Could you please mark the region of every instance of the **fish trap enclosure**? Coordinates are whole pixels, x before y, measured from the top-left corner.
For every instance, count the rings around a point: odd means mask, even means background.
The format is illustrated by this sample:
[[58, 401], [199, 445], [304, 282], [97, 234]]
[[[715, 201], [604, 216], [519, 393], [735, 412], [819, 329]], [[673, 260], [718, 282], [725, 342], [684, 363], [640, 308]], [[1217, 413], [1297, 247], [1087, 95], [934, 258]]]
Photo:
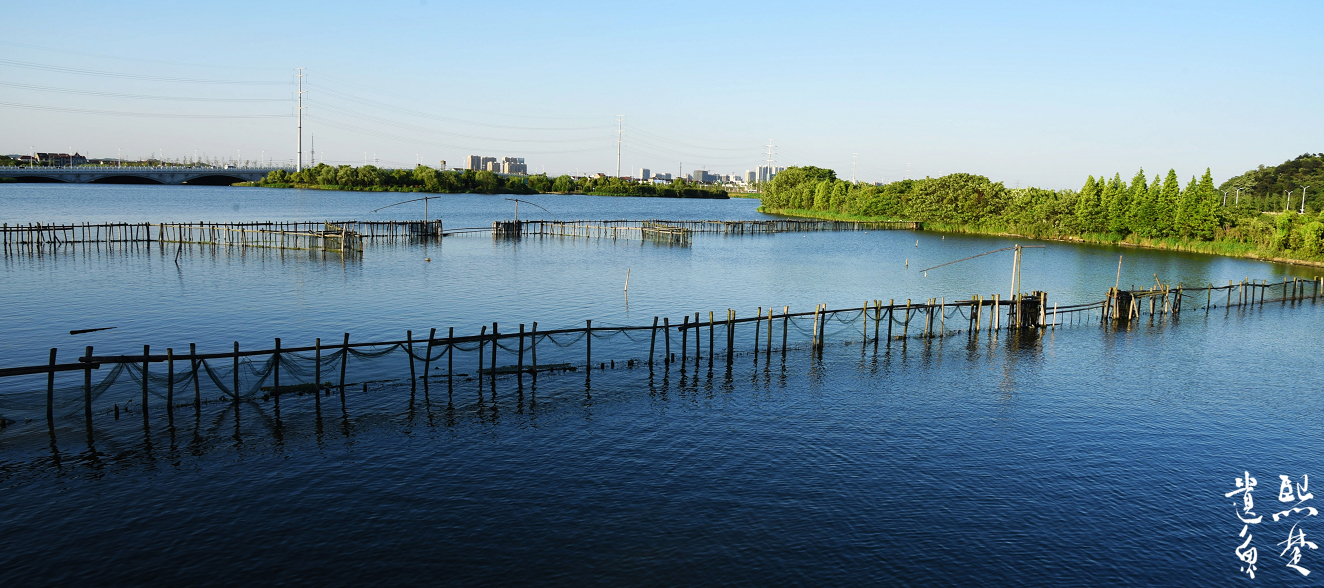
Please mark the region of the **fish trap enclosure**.
[[402, 340], [353, 342], [348, 332], [332, 343], [315, 338], [311, 345], [288, 347], [276, 338], [270, 348], [242, 349], [237, 341], [227, 351], [199, 353], [194, 343], [186, 351], [144, 345], [141, 354], [99, 355], [89, 346], [71, 357], [51, 348], [48, 364], [0, 368], [0, 423], [8, 436], [80, 426], [93, 435], [99, 419], [116, 418], [121, 411], [141, 412], [143, 419], [173, 421], [175, 412], [218, 402], [280, 402], [282, 397], [311, 396], [318, 407], [321, 397], [370, 382], [383, 385], [383, 394], [395, 390], [453, 393], [461, 388], [495, 389], [549, 372], [581, 372], [587, 381], [595, 371], [621, 368], [666, 371], [734, 363], [739, 357], [757, 363], [798, 348], [820, 353], [830, 345], [892, 346], [959, 335], [997, 337], [1002, 332], [1035, 332], [1073, 325], [1124, 328], [1140, 316], [1175, 320], [1184, 312], [1217, 310], [1219, 296], [1225, 309], [1317, 302], [1324, 280], [1253, 282], [1196, 288], [1159, 286], [1146, 290], [1111, 290], [1103, 301], [1065, 306], [1050, 305], [1045, 292], [1032, 292], [1003, 300], [1000, 294], [957, 301], [935, 298], [918, 301], [873, 300], [853, 308], [828, 309], [824, 304], [804, 313], [764, 307], [742, 317], [734, 310], [655, 318], [649, 326], [595, 326], [589, 320], [581, 327], [544, 330], [536, 322], [503, 331], [497, 322], [466, 335], [449, 328], [443, 336], [432, 328], [425, 337], [408, 330]]

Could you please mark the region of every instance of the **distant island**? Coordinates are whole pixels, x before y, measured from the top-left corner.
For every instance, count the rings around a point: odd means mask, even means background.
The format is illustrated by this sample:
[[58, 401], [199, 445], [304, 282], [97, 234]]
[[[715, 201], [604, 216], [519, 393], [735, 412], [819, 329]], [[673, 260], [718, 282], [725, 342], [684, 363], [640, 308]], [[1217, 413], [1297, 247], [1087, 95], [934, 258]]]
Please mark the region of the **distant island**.
[[575, 178], [565, 174], [552, 179], [544, 174], [504, 176], [487, 170], [444, 171], [421, 165], [409, 170], [389, 170], [370, 165], [358, 167], [346, 165], [336, 166], [320, 164], [297, 172], [273, 171], [260, 181], [237, 184], [243, 186], [361, 191], [379, 191], [500, 194], [576, 194], [637, 197], [727, 199], [731, 196], [724, 189], [678, 179], [664, 185], [604, 176], [586, 176]]
[[1118, 244], [1324, 265], [1324, 196], [1324, 154], [1306, 154], [1278, 166], [1257, 168], [1216, 186], [1208, 170], [1199, 178], [1192, 177], [1184, 186], [1173, 170], [1150, 179], [1142, 169], [1128, 182], [1116, 173], [1110, 178], [1089, 176], [1080, 190], [1010, 189], [983, 176], [958, 173], [942, 177], [899, 181], [881, 185], [854, 183], [838, 179], [833, 170], [814, 167], [789, 167], [764, 187], [760, 211], [773, 214], [846, 220], [910, 220], [923, 222], [927, 230], [1008, 235], [1109, 244]]

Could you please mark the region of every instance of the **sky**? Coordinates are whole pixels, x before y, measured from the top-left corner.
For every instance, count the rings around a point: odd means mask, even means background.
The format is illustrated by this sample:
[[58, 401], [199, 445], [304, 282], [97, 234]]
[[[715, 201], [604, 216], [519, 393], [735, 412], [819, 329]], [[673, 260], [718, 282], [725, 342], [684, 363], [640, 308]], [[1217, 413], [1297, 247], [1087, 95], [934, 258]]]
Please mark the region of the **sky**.
[[0, 154], [74, 150], [93, 157], [233, 159], [290, 163], [296, 153], [295, 68], [304, 68], [304, 161], [350, 164], [461, 166], [466, 155], [525, 157], [531, 172], [616, 174], [619, 135], [620, 171], [739, 173], [764, 163], [826, 166], [845, 179], [888, 181], [963, 172], [983, 175], [1012, 187], [1079, 188], [1087, 175], [1177, 172], [1183, 179], [1211, 169], [1217, 181], [1306, 153], [1324, 151], [1324, 67], [1320, 67], [1324, 2], [1173, 2], [1060, 3], [784, 2], [445, 2], [437, 0], [188, 3], [123, 1], [114, 3], [65, 2], [7, 11], [0, 23]]

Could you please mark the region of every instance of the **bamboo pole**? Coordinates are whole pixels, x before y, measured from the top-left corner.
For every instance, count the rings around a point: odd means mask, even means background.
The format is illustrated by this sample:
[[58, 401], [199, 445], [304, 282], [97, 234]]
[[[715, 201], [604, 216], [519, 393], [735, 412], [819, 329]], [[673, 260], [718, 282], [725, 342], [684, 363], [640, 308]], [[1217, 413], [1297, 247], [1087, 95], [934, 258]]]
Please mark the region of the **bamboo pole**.
[[92, 435], [92, 375], [91, 373], [92, 367], [93, 346], [86, 346], [84, 361], [88, 363], [84, 371], [84, 404], [85, 420], [88, 437], [90, 442]]
[[190, 343], [190, 363], [194, 392], [194, 398], [195, 414], [200, 414], [200, 406], [201, 402], [200, 393], [200, 384], [198, 372], [198, 365], [199, 361], [196, 356], [196, 343]]
[[47, 378], [46, 413], [48, 426], [52, 439], [55, 435], [53, 410], [54, 398], [54, 392], [55, 370], [53, 369], [57, 362], [57, 348], [51, 348], [49, 355], [49, 365], [52, 369], [47, 372]]
[[411, 391], [416, 389], [417, 377], [416, 373], [412, 334], [412, 330], [407, 330], [406, 344], [405, 347], [409, 362], [409, 367], [411, 379]]
[[664, 368], [668, 369], [671, 362], [670, 339], [669, 317], [663, 317], [664, 353]]
[[167, 397], [166, 402], [167, 414], [169, 426], [173, 428], [173, 406], [174, 402], [173, 398], [174, 388], [174, 357], [172, 348], [167, 348], [166, 356], [167, 368]]
[[688, 344], [687, 346], [688, 339], [689, 319], [688, 315], [684, 315], [683, 322], [681, 328], [682, 340], [681, 344], [682, 350], [682, 356], [681, 361], [682, 369], [686, 362], [688, 354]]
[[145, 423], [148, 418], [148, 403], [149, 381], [149, 355], [150, 345], [143, 345], [143, 352], [142, 377], [142, 396], [141, 405]]
[[[430, 385], [429, 381], [431, 368], [430, 364], [431, 360], [431, 351], [434, 345], [436, 328], [430, 328], [428, 339], [425, 350], [423, 377], [424, 389], [426, 395], [430, 390]], [[414, 378], [413, 367], [413, 359], [411, 355], [410, 364], [411, 362], [411, 378]]]
[[650, 346], [647, 364], [650, 370], [652, 370], [654, 363], [657, 329], [658, 321], [659, 317], [654, 316], [651, 330], [650, 331]]

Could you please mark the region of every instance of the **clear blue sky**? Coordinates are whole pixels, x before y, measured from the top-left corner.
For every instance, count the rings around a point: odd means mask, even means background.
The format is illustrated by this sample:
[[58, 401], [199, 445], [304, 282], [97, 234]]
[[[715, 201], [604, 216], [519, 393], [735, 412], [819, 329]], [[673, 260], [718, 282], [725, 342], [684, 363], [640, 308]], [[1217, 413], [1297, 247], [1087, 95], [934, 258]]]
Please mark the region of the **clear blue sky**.
[[[295, 129], [291, 118], [171, 118], [124, 116], [118, 113], [226, 116], [290, 115], [293, 67], [308, 67], [305, 146], [315, 134], [318, 160], [353, 163], [376, 157], [384, 165], [459, 164], [466, 154], [525, 156], [532, 170], [615, 173], [615, 116], [625, 114], [622, 167], [738, 173], [759, 164], [769, 138], [775, 142], [777, 165], [809, 164], [831, 167], [848, 179], [857, 153], [859, 179], [873, 181], [965, 171], [1014, 184], [1077, 189], [1087, 175], [1175, 170], [1184, 178], [1210, 167], [1219, 181], [1262, 163], [1271, 165], [1308, 151], [1324, 151], [1324, 90], [1320, 62], [1324, 3], [1175, 2], [1095, 3], [1082, 7], [1049, 2], [995, 6], [991, 3], [630, 3], [385, 1], [376, 3], [166, 2], [70, 2], [10, 7], [0, 21], [0, 102], [65, 110], [0, 107], [0, 154], [73, 149], [96, 156], [193, 155], [293, 158]], [[268, 85], [202, 83], [196, 80], [274, 82]]]

